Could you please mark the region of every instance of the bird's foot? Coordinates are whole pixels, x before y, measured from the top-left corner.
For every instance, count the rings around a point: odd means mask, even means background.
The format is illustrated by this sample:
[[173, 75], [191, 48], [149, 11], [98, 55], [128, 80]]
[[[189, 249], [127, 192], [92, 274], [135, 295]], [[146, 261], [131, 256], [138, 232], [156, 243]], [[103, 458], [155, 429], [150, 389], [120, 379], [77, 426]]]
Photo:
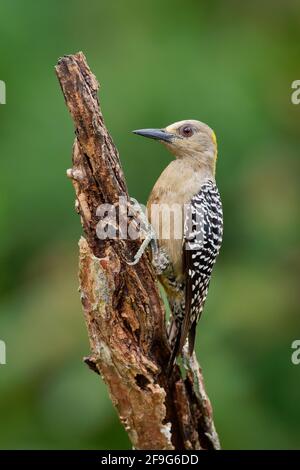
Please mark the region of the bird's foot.
[[146, 215], [143, 210], [141, 206], [136, 199], [130, 198], [131, 205], [130, 207], [133, 212], [135, 217], [138, 221], [140, 225], [140, 230], [142, 235], [144, 239], [140, 247], [136, 253], [134, 257], [133, 261], [127, 261], [127, 265], [133, 265], [137, 264], [150, 243], [153, 253], [158, 249], [156, 239], [156, 234], [152, 226], [149, 222]]
[[133, 265], [137, 264], [145, 251], [150, 244], [152, 254], [152, 264], [154, 267], [156, 274], [159, 275], [163, 273], [170, 263], [169, 259], [165, 251], [158, 247], [156, 233], [154, 229], [148, 220], [146, 215], [143, 210], [141, 206], [136, 199], [130, 198], [131, 207], [130, 207], [135, 217], [138, 221], [140, 225], [140, 230], [142, 234], [144, 239], [140, 247], [136, 253], [134, 257], [133, 261], [127, 261], [127, 264]]

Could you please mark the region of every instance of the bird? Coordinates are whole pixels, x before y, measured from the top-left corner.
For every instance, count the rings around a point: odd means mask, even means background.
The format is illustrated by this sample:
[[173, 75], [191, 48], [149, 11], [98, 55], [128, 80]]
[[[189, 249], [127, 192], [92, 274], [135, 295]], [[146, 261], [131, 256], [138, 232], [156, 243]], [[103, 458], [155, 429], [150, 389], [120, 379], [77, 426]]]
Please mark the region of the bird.
[[176, 359], [182, 352], [184, 345], [188, 341], [188, 355], [193, 355], [195, 341], [196, 327], [203, 310], [207, 295], [213, 268], [221, 247], [223, 235], [223, 214], [221, 198], [216, 183], [217, 141], [214, 131], [206, 124], [197, 120], [190, 119], [176, 122], [162, 129], [138, 129], [132, 133], [159, 141], [165, 145], [174, 158], [160, 175], [151, 192], [147, 204], [147, 214], [149, 233], [131, 264], [138, 262], [148, 243], [151, 242], [152, 250], [152, 261], [156, 269], [158, 278], [166, 293], [170, 307], [171, 313], [168, 329], [168, 335], [171, 351], [168, 367], [172, 368]]

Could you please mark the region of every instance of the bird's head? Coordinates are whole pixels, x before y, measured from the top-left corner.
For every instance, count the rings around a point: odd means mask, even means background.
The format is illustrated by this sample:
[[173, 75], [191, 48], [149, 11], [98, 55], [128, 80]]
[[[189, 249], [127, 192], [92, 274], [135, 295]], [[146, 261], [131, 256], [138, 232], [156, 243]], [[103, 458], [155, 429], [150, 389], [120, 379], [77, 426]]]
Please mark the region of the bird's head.
[[196, 158], [201, 163], [208, 165], [214, 168], [215, 166], [217, 155], [217, 146], [216, 137], [212, 129], [204, 123], [196, 120], [185, 120], [183, 121], [176, 122], [162, 129], [142, 129], [133, 131], [135, 134], [161, 141], [170, 151], [176, 158], [182, 159], [188, 157]]

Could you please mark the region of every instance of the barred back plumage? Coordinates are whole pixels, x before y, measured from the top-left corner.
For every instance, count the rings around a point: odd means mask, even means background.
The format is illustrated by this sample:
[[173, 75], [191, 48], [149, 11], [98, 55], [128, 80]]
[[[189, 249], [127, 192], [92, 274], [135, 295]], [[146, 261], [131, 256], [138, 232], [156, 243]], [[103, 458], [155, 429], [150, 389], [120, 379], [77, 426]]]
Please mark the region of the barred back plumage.
[[207, 181], [201, 188], [198, 194], [193, 197], [186, 215], [184, 230], [184, 247], [183, 254], [185, 262], [186, 273], [185, 294], [185, 310], [183, 323], [181, 329], [179, 350], [183, 347], [188, 333], [191, 331], [189, 349], [191, 354], [194, 347], [194, 330], [202, 312], [207, 295], [213, 267], [221, 247], [223, 231], [223, 216], [222, 205], [220, 195], [216, 185], [211, 181]]

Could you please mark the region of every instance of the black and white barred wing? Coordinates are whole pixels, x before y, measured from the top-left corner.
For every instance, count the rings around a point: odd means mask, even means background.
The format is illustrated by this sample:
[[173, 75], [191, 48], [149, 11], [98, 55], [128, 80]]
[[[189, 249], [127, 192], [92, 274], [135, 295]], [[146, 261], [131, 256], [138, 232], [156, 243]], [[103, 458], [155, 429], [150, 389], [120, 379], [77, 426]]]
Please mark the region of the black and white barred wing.
[[208, 181], [202, 186], [200, 191], [192, 199], [188, 207], [186, 208], [184, 230], [184, 241], [183, 252], [186, 276], [185, 309], [184, 321], [182, 326], [179, 350], [181, 351], [189, 335], [189, 350], [191, 355], [194, 348], [196, 325], [202, 312], [207, 295], [208, 289], [213, 267], [221, 246], [223, 231], [223, 217], [221, 200], [217, 187], [212, 181]]

